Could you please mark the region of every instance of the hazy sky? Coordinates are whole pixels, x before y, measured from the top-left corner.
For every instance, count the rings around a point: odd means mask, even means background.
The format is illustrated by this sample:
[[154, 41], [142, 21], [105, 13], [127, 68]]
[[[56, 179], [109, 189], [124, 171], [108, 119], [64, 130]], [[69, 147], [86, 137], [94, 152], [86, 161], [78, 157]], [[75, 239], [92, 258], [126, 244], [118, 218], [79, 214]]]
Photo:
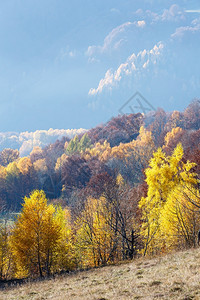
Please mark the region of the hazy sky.
[[118, 114], [120, 107], [138, 90], [155, 108], [162, 107], [167, 110], [184, 109], [193, 98], [200, 96], [200, 1], [134, 0], [130, 1], [106, 0], [0, 0], [0, 131], [19, 131], [55, 128], [89, 128], [106, 121], [111, 117]]

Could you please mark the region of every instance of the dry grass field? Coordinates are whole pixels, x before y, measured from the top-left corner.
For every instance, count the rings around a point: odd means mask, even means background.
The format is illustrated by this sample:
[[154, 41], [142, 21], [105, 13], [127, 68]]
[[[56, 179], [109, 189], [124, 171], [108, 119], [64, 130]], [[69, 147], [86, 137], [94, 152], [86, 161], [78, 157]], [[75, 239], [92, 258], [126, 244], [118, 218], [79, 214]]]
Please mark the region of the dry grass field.
[[130, 263], [104, 267], [87, 271], [79, 272], [74, 274], [59, 276], [59, 277], [38, 282], [27, 283], [20, 286], [10, 287], [0, 291], [0, 300], [12, 300], [25, 299], [30, 300], [43, 299], [66, 300], [70, 299], [105, 300], [118, 299], [122, 300], [129, 299], [177, 299], [187, 300], [194, 299], [200, 299], [200, 249], [194, 249], [151, 259], [139, 259]]

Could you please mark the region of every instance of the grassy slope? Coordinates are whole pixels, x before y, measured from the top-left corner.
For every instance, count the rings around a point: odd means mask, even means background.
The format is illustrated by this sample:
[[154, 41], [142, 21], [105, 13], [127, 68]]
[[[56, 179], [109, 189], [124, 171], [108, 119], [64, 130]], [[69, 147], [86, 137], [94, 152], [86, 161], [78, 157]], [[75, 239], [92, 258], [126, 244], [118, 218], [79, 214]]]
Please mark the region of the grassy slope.
[[102, 300], [119, 299], [177, 299], [187, 300], [194, 299], [200, 299], [200, 249], [195, 249], [176, 253], [161, 257], [155, 258], [150, 260], [144, 259], [139, 259], [134, 262], [115, 266], [108, 266], [103, 268], [95, 269], [89, 271], [79, 272], [75, 274], [62, 276], [40, 282], [27, 283], [19, 287], [10, 288], [7, 290], [0, 291], [0, 299], [5, 300], [12, 299], [16, 300], [21, 299], [61, 299], [65, 300], [72, 299], [85, 299], [89, 300], [96, 299]]

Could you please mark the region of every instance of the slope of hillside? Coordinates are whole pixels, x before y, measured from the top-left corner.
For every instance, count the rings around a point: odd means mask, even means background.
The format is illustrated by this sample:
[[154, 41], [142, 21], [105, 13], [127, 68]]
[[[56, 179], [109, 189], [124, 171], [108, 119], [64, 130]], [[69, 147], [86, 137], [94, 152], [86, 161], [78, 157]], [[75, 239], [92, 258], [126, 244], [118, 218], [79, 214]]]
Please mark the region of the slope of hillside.
[[185, 300], [196, 299], [200, 299], [200, 249], [193, 249], [176, 253], [148, 260], [141, 258], [131, 263], [123, 264], [116, 266], [109, 266], [82, 272], [78, 272], [74, 274], [60, 276], [54, 279], [44, 280], [46, 281], [28, 283], [21, 286], [2, 290], [0, 292], [0, 299], [4, 300], [33, 299], [72, 299], [105, 300], [118, 299], [122, 300], [129, 299], [180, 299]]

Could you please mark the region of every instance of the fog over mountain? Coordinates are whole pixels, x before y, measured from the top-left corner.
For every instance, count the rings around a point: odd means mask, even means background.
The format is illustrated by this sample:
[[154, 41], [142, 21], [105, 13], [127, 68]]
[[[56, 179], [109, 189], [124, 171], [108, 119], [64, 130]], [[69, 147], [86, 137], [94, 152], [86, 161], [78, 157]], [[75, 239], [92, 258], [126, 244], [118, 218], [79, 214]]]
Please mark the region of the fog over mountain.
[[19, 133], [17, 132], [0, 132], [0, 151], [1, 151], [5, 148], [18, 149], [20, 153], [20, 157], [21, 156], [29, 155], [33, 148], [34, 147], [38, 146], [42, 148], [46, 146], [51, 143], [54, 143], [57, 139], [61, 139], [63, 137], [73, 138], [76, 134], [81, 134], [87, 131], [87, 130], [82, 128], [78, 129], [54, 129], [50, 128], [49, 130], [38, 130], [34, 132], [27, 132], [29, 131]]

